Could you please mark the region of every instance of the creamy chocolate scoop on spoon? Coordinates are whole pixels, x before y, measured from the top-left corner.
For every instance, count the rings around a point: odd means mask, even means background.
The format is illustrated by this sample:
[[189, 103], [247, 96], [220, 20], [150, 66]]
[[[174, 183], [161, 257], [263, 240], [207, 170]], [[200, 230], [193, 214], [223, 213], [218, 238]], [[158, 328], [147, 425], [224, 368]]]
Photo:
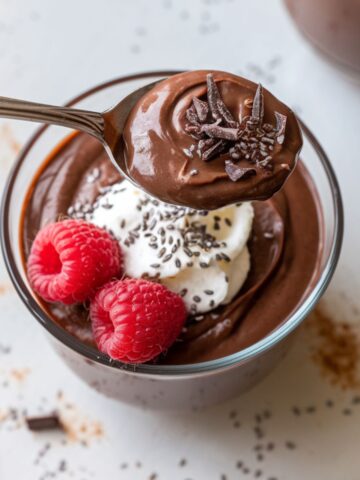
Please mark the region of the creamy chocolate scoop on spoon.
[[240, 77], [223, 72], [193, 71], [175, 75], [160, 82], [147, 85], [129, 95], [111, 110], [101, 113], [63, 107], [56, 107], [0, 97], [0, 116], [60, 125], [80, 130], [92, 135], [102, 142], [111, 159], [123, 175], [151, 195], [167, 203], [186, 206], [197, 209], [214, 209], [229, 204], [247, 200], [262, 200], [270, 197], [281, 187], [295, 166], [302, 141], [299, 126], [292, 111], [261, 86]]
[[248, 80], [228, 73], [216, 71], [191, 71], [173, 76], [159, 83], [139, 100], [130, 113], [118, 149], [117, 157], [124, 156], [127, 174], [147, 191], [166, 202], [201, 209], [215, 209], [228, 204], [249, 200], [263, 200], [272, 196], [283, 184], [295, 166], [302, 143], [300, 128], [293, 112], [262, 87]]

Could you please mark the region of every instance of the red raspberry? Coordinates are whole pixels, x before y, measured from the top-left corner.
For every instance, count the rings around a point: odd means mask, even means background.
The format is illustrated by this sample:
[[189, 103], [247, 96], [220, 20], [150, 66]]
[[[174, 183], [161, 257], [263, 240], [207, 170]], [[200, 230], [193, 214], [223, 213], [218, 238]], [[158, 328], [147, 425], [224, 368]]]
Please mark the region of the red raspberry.
[[121, 281], [114, 281], [107, 284], [97, 293], [90, 306], [90, 315], [94, 337], [99, 349], [114, 359], [129, 363], [144, 363], [154, 358], [167, 349], [175, 340], [179, 334], [186, 318], [186, 310], [182, 298], [162, 285], [141, 279], [128, 279]]
[[33, 289], [45, 300], [51, 302], [60, 302], [66, 304], [71, 304], [84, 301], [94, 294], [96, 289], [120, 274], [122, 261], [120, 248], [118, 242], [105, 230], [85, 221], [69, 219], [48, 225], [38, 232], [32, 246], [28, 260], [27, 269], [28, 277]]

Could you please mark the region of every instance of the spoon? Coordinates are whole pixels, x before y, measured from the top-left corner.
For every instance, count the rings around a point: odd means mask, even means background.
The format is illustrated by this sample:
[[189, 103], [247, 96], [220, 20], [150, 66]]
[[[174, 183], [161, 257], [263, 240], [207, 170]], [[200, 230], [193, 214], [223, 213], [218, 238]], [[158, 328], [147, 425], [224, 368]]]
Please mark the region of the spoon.
[[[54, 106], [4, 97], [0, 97], [0, 117], [51, 124], [58, 125], [81, 131], [91, 135], [99, 140], [103, 145], [112, 162], [119, 171], [122, 176], [126, 178], [140, 188], [127, 173], [123, 158], [117, 151], [117, 146], [122, 135], [125, 123], [132, 109], [140, 98], [158, 83], [158, 81], [142, 87], [131, 93], [122, 100], [113, 108], [102, 113], [67, 107]], [[151, 194], [154, 192], [147, 192]]]

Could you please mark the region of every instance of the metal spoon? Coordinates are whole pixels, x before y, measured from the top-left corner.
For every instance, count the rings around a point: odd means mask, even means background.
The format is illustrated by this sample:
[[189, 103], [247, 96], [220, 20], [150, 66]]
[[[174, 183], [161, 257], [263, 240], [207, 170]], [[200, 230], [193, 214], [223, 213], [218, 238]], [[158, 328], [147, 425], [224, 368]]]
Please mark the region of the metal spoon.
[[158, 82], [153, 82], [131, 93], [122, 100], [113, 108], [102, 113], [77, 109], [75, 108], [54, 106], [4, 97], [0, 97], [0, 117], [52, 124], [58, 125], [82, 131], [96, 137], [103, 145], [111, 160], [121, 174], [133, 183], [135, 183], [128, 175], [124, 163], [124, 159], [117, 151], [117, 147], [121, 138], [124, 126], [127, 118], [130, 112], [140, 98], [147, 92], [155, 86]]

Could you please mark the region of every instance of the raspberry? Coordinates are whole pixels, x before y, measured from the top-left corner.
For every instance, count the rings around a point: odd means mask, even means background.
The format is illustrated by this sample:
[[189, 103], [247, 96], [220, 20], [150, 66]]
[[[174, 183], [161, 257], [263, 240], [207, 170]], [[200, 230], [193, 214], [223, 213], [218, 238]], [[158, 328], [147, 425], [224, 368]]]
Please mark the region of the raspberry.
[[141, 279], [127, 279], [110, 282], [98, 291], [90, 306], [90, 315], [94, 337], [99, 349], [114, 359], [129, 363], [143, 363], [151, 360], [170, 347], [179, 334], [186, 318], [186, 310], [182, 298], [162, 285]]
[[120, 274], [122, 261], [120, 248], [118, 243], [107, 231], [85, 221], [69, 219], [48, 225], [38, 232], [32, 246], [27, 265], [28, 278], [33, 289], [45, 300], [51, 302], [60, 302], [66, 304], [71, 304], [84, 301], [93, 295], [96, 289]]

